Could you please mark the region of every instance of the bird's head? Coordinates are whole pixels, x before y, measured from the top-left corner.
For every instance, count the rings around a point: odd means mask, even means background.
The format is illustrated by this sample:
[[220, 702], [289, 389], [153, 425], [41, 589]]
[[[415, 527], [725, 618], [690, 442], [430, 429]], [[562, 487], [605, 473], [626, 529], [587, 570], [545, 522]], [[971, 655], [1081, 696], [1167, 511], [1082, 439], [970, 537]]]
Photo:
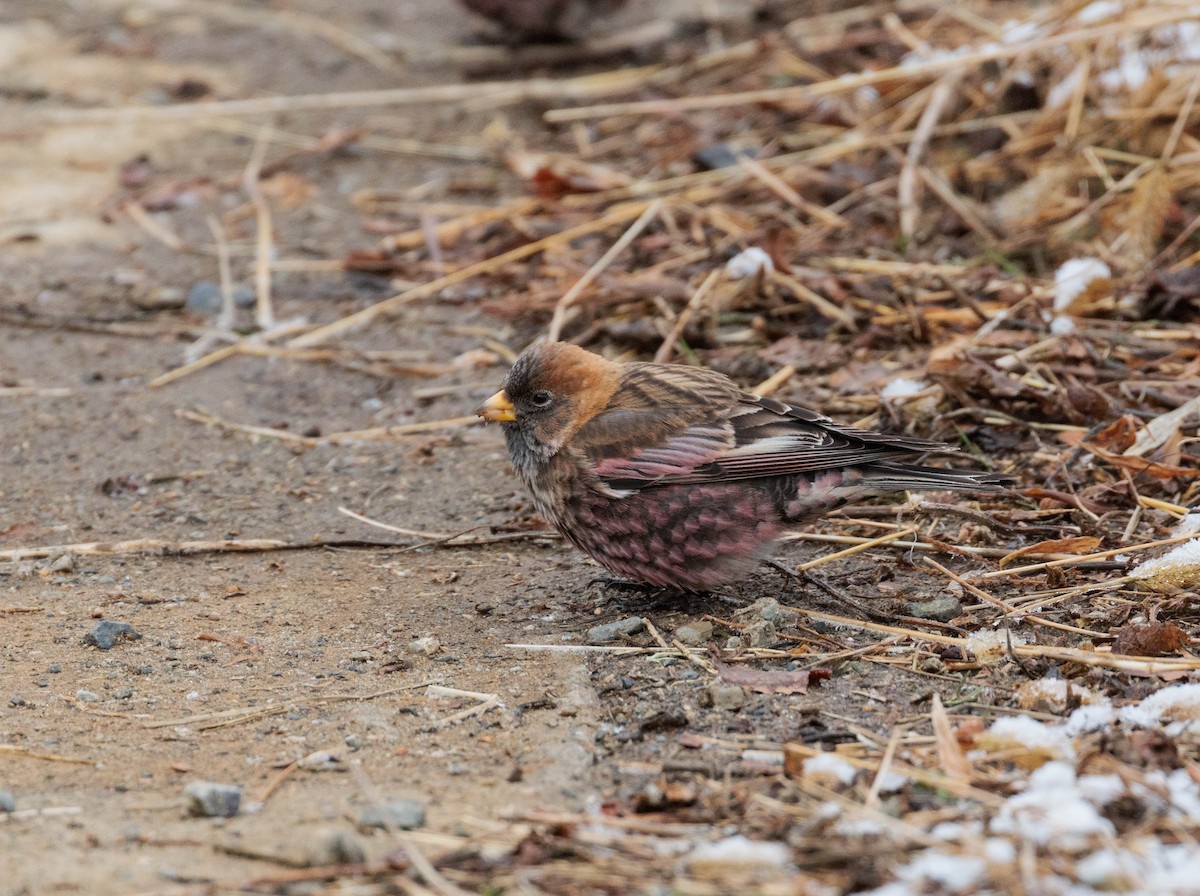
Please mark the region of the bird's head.
[[502, 423], [528, 447], [544, 458], [555, 454], [578, 429], [604, 408], [615, 391], [620, 379], [620, 366], [574, 345], [559, 342], [532, 346], [519, 357], [505, 378], [502, 389], [475, 411], [486, 421]]

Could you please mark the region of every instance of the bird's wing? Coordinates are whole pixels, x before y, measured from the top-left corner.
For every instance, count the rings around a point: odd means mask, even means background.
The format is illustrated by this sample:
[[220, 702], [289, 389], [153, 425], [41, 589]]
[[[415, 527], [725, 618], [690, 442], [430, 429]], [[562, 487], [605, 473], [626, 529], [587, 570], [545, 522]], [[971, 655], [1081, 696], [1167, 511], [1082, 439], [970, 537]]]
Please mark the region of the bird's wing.
[[718, 458], [724, 457], [736, 442], [733, 429], [726, 420], [672, 426], [664, 432], [662, 415], [645, 411], [621, 411], [610, 415], [617, 418], [604, 423], [623, 429], [629, 427], [630, 437], [627, 451], [607, 451], [585, 450], [596, 477], [614, 489], [636, 489], [659, 483], [693, 481], [711, 481], [714, 477], [703, 475], [702, 471], [710, 470]]
[[674, 365], [627, 363], [619, 385], [605, 408], [587, 421], [574, 435], [570, 444], [601, 483], [623, 489], [636, 489], [664, 481], [684, 481], [737, 446], [736, 431], [728, 419], [728, 409], [736, 405], [739, 391], [726, 377], [711, 371]]
[[771, 399], [740, 393], [731, 407], [727, 404], [718, 415], [692, 405], [611, 408], [594, 417], [579, 433], [575, 443], [603, 487], [618, 492], [670, 484], [744, 480], [900, 460], [931, 452], [952, 450], [941, 443], [867, 431], [839, 425], [817, 413]]
[[706, 471], [716, 479], [740, 479], [818, 471], [847, 466], [855, 466], [906, 459], [932, 452], [947, 452], [955, 449], [938, 442], [870, 431], [837, 424], [828, 418], [807, 409], [771, 399], [743, 393], [730, 419], [736, 434], [736, 446], [715, 461], [716, 470]]

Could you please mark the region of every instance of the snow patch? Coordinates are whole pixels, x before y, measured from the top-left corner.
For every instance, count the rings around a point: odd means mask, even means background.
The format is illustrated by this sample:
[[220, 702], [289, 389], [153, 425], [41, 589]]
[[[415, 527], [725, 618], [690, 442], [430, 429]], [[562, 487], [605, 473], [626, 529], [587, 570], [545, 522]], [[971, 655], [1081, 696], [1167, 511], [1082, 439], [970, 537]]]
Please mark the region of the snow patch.
[[[1064, 726], [1046, 724], [1028, 716], [1007, 716], [996, 720], [987, 730], [976, 738], [977, 745], [986, 750], [993, 751], [1015, 748], [1024, 748], [1030, 751], [1043, 753], [1050, 757], [1069, 759], [1075, 756], [1073, 737], [1069, 736]], [[1046, 763], [1052, 766], [1059, 763]]]
[[1051, 321], [1049, 328], [1051, 334], [1060, 336], [1074, 334], [1077, 330], [1076, 324], [1071, 317], [1064, 315], [1057, 315]]
[[1070, 306], [1087, 288], [1094, 280], [1111, 277], [1111, 270], [1106, 263], [1098, 259], [1085, 257], [1067, 260], [1057, 270], [1055, 276], [1054, 311], [1066, 311]]
[[1024, 638], [1010, 630], [989, 631], [982, 630], [970, 634], [967, 639], [967, 649], [981, 664], [990, 665], [998, 662], [1009, 653], [1009, 645], [1017, 646], [1025, 643]]
[[717, 841], [701, 843], [685, 856], [683, 860], [686, 864], [707, 863], [729, 865], [782, 867], [787, 865], [790, 860], [790, 850], [785, 844], [778, 842], [752, 840], [743, 835], [738, 834]]
[[1073, 766], [1064, 762], [1049, 762], [1032, 774], [1026, 791], [1008, 799], [991, 822], [991, 831], [996, 834], [1010, 834], [1040, 846], [1053, 843], [1057, 849], [1068, 852], [1081, 852], [1089, 848], [1095, 838], [1115, 836], [1115, 828], [1083, 795], [1078, 787]]
[[1080, 24], [1090, 24], [1114, 17], [1124, 11], [1124, 4], [1118, 0], [1096, 0], [1079, 11], [1075, 17]]
[[1113, 723], [1117, 716], [1116, 710], [1108, 703], [1097, 703], [1089, 705], [1084, 705], [1073, 711], [1066, 721], [1064, 728], [1067, 734], [1072, 737], [1105, 729]]
[[831, 779], [840, 785], [847, 786], [853, 783], [857, 775], [858, 771], [855, 767], [833, 753], [823, 753], [806, 759], [803, 763], [803, 773], [805, 777]]
[[1173, 534], [1175, 536], [1179, 536], [1195, 534], [1200, 534], [1200, 512], [1192, 511], [1183, 516], [1176, 525]]
[[976, 857], [947, 854], [935, 849], [930, 849], [921, 853], [909, 864], [898, 872], [901, 880], [921, 885], [933, 884], [938, 887], [940, 892], [953, 894], [973, 892], [986, 871], [986, 861]]
[[1176, 546], [1166, 553], [1141, 563], [1128, 573], [1132, 578], [1144, 581], [1148, 585], [1156, 590], [1191, 587], [1200, 580], [1200, 537]]
[[774, 265], [768, 253], [759, 247], [751, 247], [744, 250], [732, 258], [726, 263], [725, 270], [728, 276], [734, 279], [744, 279], [770, 273], [774, 271]]
[[885, 399], [895, 399], [913, 397], [919, 394], [928, 388], [928, 384], [920, 380], [901, 377], [892, 380], [882, 389], [881, 396]]

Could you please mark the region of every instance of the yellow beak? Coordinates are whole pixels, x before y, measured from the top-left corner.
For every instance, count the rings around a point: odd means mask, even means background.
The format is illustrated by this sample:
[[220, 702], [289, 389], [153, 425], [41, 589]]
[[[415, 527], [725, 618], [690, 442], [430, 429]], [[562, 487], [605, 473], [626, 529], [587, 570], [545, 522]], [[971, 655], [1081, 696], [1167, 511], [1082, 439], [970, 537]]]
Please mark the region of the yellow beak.
[[505, 392], [501, 390], [490, 398], [475, 411], [476, 415], [481, 417], [488, 422], [514, 422], [516, 418], [515, 408]]

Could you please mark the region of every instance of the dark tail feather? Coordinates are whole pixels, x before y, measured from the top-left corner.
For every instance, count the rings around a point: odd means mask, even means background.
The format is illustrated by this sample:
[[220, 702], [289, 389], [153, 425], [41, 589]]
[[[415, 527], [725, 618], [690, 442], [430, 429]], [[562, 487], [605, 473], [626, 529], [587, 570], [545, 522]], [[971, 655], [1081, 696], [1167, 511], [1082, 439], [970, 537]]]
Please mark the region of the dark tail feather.
[[889, 491], [896, 490], [947, 490], [985, 492], [1001, 492], [1016, 481], [1008, 475], [977, 471], [970, 471], [897, 464], [876, 464], [862, 469], [863, 485], [870, 488]]

